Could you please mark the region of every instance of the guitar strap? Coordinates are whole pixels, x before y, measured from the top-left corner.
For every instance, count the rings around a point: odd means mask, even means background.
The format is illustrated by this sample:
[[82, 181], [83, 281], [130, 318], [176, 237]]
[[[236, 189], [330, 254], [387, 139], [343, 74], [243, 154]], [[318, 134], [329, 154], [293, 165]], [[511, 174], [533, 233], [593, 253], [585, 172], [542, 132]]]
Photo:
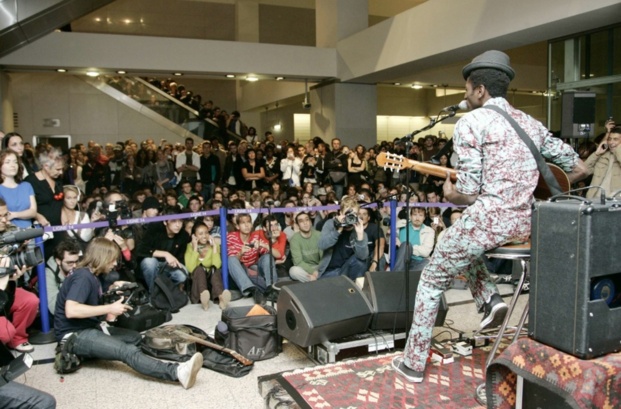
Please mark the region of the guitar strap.
[[493, 105], [489, 105], [481, 107], [492, 110], [500, 114], [509, 122], [520, 137], [530, 150], [536, 160], [538, 168], [553, 196], [564, 193], [563, 192], [558, 182], [547, 165], [538, 148], [537, 148], [532, 140], [513, 118], [505, 111], [500, 107]]

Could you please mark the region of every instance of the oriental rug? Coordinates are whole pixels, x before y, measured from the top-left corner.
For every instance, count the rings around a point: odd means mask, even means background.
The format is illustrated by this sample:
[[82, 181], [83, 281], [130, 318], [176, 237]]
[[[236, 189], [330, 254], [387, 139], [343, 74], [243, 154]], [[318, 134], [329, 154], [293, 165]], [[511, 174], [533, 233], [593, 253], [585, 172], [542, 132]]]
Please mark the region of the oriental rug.
[[425, 409], [430, 408], [485, 409], [475, 401], [475, 391], [477, 386], [484, 382], [485, 373], [484, 369], [487, 352], [476, 348], [472, 356], [466, 357], [456, 355], [453, 363], [441, 365], [429, 363], [426, 369], [424, 382], [417, 384], [408, 382], [394, 371], [391, 365], [392, 359], [402, 352], [378, 355], [330, 364], [284, 372], [259, 378], [259, 388], [266, 401], [266, 407], [280, 407], [308, 409], [339, 408], [357, 409], [394, 408]]

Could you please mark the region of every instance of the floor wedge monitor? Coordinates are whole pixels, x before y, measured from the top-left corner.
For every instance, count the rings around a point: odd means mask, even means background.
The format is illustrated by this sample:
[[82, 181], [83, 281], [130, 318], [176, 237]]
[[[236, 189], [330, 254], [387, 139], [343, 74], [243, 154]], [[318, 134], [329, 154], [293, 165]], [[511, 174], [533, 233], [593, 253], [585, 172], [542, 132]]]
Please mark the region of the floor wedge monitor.
[[281, 291], [277, 302], [278, 330], [279, 334], [293, 343], [303, 347], [314, 345], [367, 331], [371, 320], [372, 312], [370, 304], [355, 283], [345, 276], [339, 276], [310, 282], [284, 286]]

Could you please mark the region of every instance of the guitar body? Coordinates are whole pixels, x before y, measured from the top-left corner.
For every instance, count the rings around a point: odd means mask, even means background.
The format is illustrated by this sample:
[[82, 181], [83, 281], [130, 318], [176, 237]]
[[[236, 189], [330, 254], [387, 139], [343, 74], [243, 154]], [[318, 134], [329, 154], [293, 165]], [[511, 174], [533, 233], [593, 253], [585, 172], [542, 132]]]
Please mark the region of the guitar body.
[[[446, 178], [448, 172], [450, 173], [452, 182], [455, 182], [457, 178], [457, 172], [455, 169], [447, 168], [437, 165], [408, 159], [400, 155], [382, 152], [376, 158], [378, 166], [398, 171], [410, 168], [420, 173]], [[554, 164], [547, 163], [553, 175], [558, 182], [562, 192], [568, 192], [571, 188], [571, 184], [567, 175], [561, 168]], [[541, 174], [540, 174], [537, 186], [534, 192], [534, 197], [539, 200], [546, 200], [553, 195], [546, 183]]]

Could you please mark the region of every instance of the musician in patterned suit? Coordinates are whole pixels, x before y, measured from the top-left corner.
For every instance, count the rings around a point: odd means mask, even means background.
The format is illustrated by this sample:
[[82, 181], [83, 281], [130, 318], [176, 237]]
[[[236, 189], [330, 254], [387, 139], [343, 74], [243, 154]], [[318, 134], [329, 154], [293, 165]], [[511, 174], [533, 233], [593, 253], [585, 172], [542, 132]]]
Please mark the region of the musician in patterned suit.
[[508, 121], [499, 113], [482, 107], [494, 105], [508, 113], [524, 130], [545, 158], [551, 160], [567, 172], [571, 182], [586, 176], [586, 167], [571, 147], [553, 136], [541, 123], [511, 106], [505, 98], [509, 84], [515, 75], [507, 55], [499, 51], [488, 51], [473, 59], [463, 70], [466, 87], [465, 100], [472, 111], [463, 116], [456, 125], [453, 138], [455, 151], [459, 157], [457, 165], [458, 177], [454, 185], [448, 176], [443, 186], [444, 197], [454, 204], [469, 206], [458, 221], [448, 229], [436, 248], [427, 267], [423, 270], [416, 296], [413, 321], [404, 353], [393, 360], [393, 368], [409, 382], [422, 382], [433, 329], [441, 296], [457, 275], [465, 276], [478, 309], [484, 313], [479, 329], [491, 328], [502, 323], [508, 307], [503, 301], [484, 264], [481, 256], [487, 251], [511, 242], [525, 242], [530, 234], [530, 223], [533, 194], [539, 175], [537, 164], [531, 152]]

